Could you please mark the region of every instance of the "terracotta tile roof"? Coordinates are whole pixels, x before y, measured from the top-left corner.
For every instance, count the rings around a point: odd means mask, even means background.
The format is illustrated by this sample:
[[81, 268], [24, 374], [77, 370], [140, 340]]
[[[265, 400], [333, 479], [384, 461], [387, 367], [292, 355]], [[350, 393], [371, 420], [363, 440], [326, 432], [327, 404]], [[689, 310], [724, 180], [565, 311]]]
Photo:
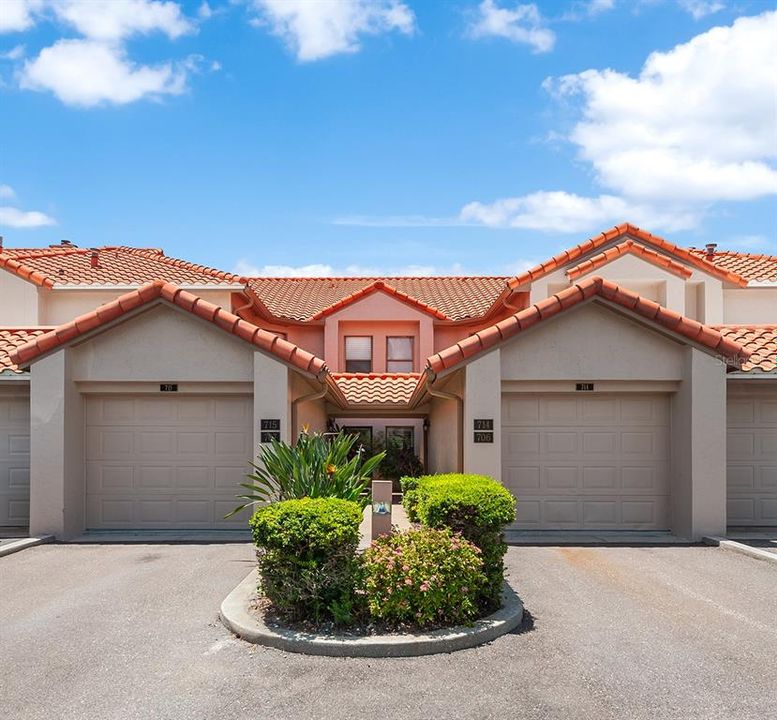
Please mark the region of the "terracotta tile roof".
[[719, 331], [683, 316], [612, 282], [597, 276], [592, 276], [499, 322], [464, 339], [427, 359], [427, 368], [436, 373], [450, 368], [475, 355], [492, 348], [502, 341], [519, 333], [567, 309], [596, 296], [620, 305], [652, 322], [714, 351], [725, 357], [739, 361], [746, 360], [750, 353], [740, 344], [724, 335]]
[[777, 325], [715, 325], [714, 328], [720, 331], [723, 336], [740, 344], [751, 353], [749, 358], [742, 366], [742, 372], [767, 372], [772, 373], [777, 372]]
[[641, 258], [678, 276], [686, 279], [692, 275], [692, 270], [686, 266], [648, 248], [641, 244], [629, 239], [609, 248], [601, 253], [590, 257], [566, 271], [567, 277], [571, 280], [595, 270], [625, 254], [632, 254]]
[[690, 252], [695, 256], [704, 258], [718, 267], [734, 272], [751, 282], [777, 283], [777, 256], [761, 254], [753, 254], [729, 251], [716, 251], [710, 258], [704, 250], [691, 248]]
[[177, 306], [274, 355], [290, 365], [317, 376], [326, 375], [327, 369], [323, 360], [270, 332], [263, 330], [220, 307], [206, 301], [191, 293], [181, 289], [174, 284], [161, 281], [154, 281], [128, 293], [46, 333], [15, 349], [10, 355], [10, 361], [20, 366], [26, 366], [37, 358], [71, 342], [75, 339], [104, 325], [112, 322], [146, 304], [161, 299]]
[[32, 328], [28, 329], [8, 328], [4, 328], [0, 327], [0, 375], [7, 374], [21, 374], [22, 370], [11, 360], [10, 355], [14, 350], [42, 335], [49, 331], [52, 328]]
[[332, 373], [332, 378], [340, 389], [349, 406], [359, 407], [380, 405], [385, 406], [403, 406], [407, 405], [419, 381], [421, 375], [417, 373], [354, 374], [350, 373]]
[[509, 280], [508, 285], [514, 289], [527, 284], [581, 258], [587, 254], [620, 237], [626, 235], [658, 248], [671, 255], [721, 279], [744, 287], [748, 284], [746, 279], [730, 270], [707, 261], [704, 257], [676, 245], [628, 223], [624, 223], [602, 233], [551, 258], [547, 261]]
[[217, 285], [241, 283], [242, 279], [236, 275], [166, 256], [162, 250], [150, 248], [108, 247], [97, 248], [97, 267], [92, 267], [92, 250], [73, 246], [57, 246], [37, 249], [3, 248], [0, 254], [0, 266], [37, 285], [46, 287], [63, 286], [133, 286], [159, 279], [185, 286]]
[[418, 306], [440, 318], [456, 321], [482, 317], [490, 310], [505, 291], [507, 277], [409, 277], [357, 278], [252, 278], [248, 281], [250, 290], [259, 302], [260, 309], [273, 317], [298, 321], [307, 321], [321, 317], [370, 292], [382, 289]]

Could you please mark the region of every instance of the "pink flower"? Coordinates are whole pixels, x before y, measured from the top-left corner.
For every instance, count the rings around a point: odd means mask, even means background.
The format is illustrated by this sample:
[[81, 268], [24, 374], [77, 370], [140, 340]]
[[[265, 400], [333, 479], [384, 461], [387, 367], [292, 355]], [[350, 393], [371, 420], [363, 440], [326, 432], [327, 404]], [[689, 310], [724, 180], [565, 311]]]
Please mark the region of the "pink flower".
[[429, 590], [429, 586], [428, 582], [423, 582], [420, 586], [420, 590], [423, 592], [425, 592]]
[[412, 585], [412, 580], [410, 577], [406, 577], [404, 582], [406, 586]]
[[403, 565], [402, 569], [404, 572], [408, 572], [410, 571], [410, 567], [407, 565]]
[[463, 593], [467, 593], [468, 592], [468, 588], [467, 586], [463, 586], [461, 589], [461, 590]]

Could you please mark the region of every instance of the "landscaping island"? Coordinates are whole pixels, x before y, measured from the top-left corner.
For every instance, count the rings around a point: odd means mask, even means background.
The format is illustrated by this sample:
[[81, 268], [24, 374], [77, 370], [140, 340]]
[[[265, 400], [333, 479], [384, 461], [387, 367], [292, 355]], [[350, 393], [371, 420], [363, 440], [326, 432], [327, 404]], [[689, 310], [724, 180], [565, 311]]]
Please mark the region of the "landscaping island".
[[354, 436], [329, 437], [303, 434], [295, 447], [277, 443], [262, 450], [254, 485], [245, 485], [255, 494], [260, 486], [271, 501], [253, 514], [250, 524], [259, 566], [223, 601], [220, 618], [231, 631], [248, 641], [308, 654], [358, 656], [403, 656], [447, 652], [484, 643], [516, 628], [522, 621], [523, 605], [504, 579], [504, 527], [515, 518], [515, 499], [495, 480], [482, 476], [455, 474], [402, 478], [403, 505], [414, 527], [376, 538], [364, 552], [357, 551], [369, 477], [379, 461], [378, 456], [361, 463], [361, 452], [351, 453]]

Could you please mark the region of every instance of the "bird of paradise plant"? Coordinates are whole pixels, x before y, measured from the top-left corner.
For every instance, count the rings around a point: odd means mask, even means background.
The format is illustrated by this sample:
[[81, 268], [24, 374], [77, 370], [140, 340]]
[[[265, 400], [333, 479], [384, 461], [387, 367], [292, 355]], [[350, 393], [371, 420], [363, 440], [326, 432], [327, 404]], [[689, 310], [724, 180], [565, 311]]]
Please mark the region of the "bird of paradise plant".
[[277, 440], [261, 447], [257, 463], [250, 463], [254, 471], [246, 477], [252, 482], [239, 484], [249, 492], [236, 497], [245, 501], [226, 516], [231, 517], [254, 503], [263, 503], [307, 497], [315, 498], [330, 497], [357, 502], [363, 508], [370, 502], [365, 492], [375, 471], [385, 456], [384, 451], [366, 459], [363, 446], [352, 452], [359, 435], [347, 435], [341, 431], [336, 434], [309, 433], [306, 425], [294, 446]]

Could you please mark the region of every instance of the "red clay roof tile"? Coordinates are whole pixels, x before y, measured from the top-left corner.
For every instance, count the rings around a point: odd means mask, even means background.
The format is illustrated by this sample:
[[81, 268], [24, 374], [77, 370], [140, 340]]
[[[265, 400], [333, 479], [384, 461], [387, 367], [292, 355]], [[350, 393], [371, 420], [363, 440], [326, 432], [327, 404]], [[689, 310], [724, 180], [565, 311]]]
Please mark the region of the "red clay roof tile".
[[341, 391], [349, 406], [363, 407], [368, 406], [406, 406], [417, 387], [421, 375], [417, 373], [379, 373], [364, 374], [342, 373], [332, 373], [331, 377]]
[[[725, 337], [720, 331], [680, 315], [598, 276], [593, 276], [515, 314], [516, 323], [509, 323], [505, 320], [483, 330], [428, 358], [426, 367], [435, 373], [451, 368], [494, 344], [493, 339], [496, 332], [503, 339], [516, 335], [531, 325], [545, 320], [565, 308], [569, 308], [596, 294], [609, 301], [627, 308], [651, 321], [683, 336], [726, 357], [740, 361], [747, 359], [750, 353], [744, 346]], [[469, 352], [474, 347], [476, 352]]]
[[6, 328], [0, 327], [0, 375], [5, 374], [20, 374], [23, 372], [18, 366], [15, 361], [11, 360], [10, 356], [13, 351], [29, 343], [39, 337], [49, 332], [52, 328], [45, 327], [31, 328]]
[[5, 248], [0, 249], [0, 266], [35, 284], [46, 287], [71, 286], [133, 286], [159, 279], [186, 286], [237, 284], [243, 281], [239, 276], [167, 256], [159, 249], [120, 247], [109, 246], [98, 248], [98, 267], [91, 267], [92, 250], [73, 246], [63, 246], [37, 249]]
[[118, 318], [135, 308], [158, 299], [162, 299], [216, 324], [227, 332], [245, 340], [249, 337], [252, 344], [268, 351], [297, 368], [317, 376], [327, 372], [324, 361], [269, 332], [259, 329], [229, 312], [169, 283], [156, 281], [142, 286], [113, 301], [52, 330], [32, 336], [28, 342], [15, 345], [9, 353], [9, 360], [12, 365], [22, 366], [78, 337]]
[[718, 331], [728, 340], [743, 346], [749, 351], [750, 356], [740, 369], [745, 372], [760, 372], [773, 373], [777, 372], [777, 324], [769, 325], [716, 325], [712, 327]]
[[711, 257], [703, 250], [693, 248], [689, 250], [694, 256], [703, 258], [718, 267], [735, 273], [754, 283], [777, 283], [777, 256], [762, 254], [752, 254], [728, 251], [716, 251]]
[[484, 317], [505, 293], [507, 277], [386, 277], [382, 278], [250, 278], [248, 287], [260, 313], [276, 318], [303, 322], [322, 317], [363, 295], [381, 288], [417, 305], [441, 319], [456, 321]]
[[582, 275], [592, 272], [622, 255], [631, 254], [641, 258], [678, 276], [686, 279], [692, 275], [692, 270], [686, 266], [664, 255], [654, 251], [628, 238], [623, 242], [609, 248], [601, 253], [597, 254], [570, 268], [566, 272], [569, 279], [573, 280]]
[[604, 232], [551, 258], [547, 261], [507, 281], [509, 286], [514, 289], [529, 283], [562, 267], [567, 263], [581, 258], [587, 253], [623, 236], [635, 238], [648, 245], [652, 245], [677, 258], [683, 260], [716, 277], [743, 287], [747, 285], [747, 280], [740, 275], [724, 267], [708, 261], [697, 253], [678, 246], [628, 223], [623, 223]]

